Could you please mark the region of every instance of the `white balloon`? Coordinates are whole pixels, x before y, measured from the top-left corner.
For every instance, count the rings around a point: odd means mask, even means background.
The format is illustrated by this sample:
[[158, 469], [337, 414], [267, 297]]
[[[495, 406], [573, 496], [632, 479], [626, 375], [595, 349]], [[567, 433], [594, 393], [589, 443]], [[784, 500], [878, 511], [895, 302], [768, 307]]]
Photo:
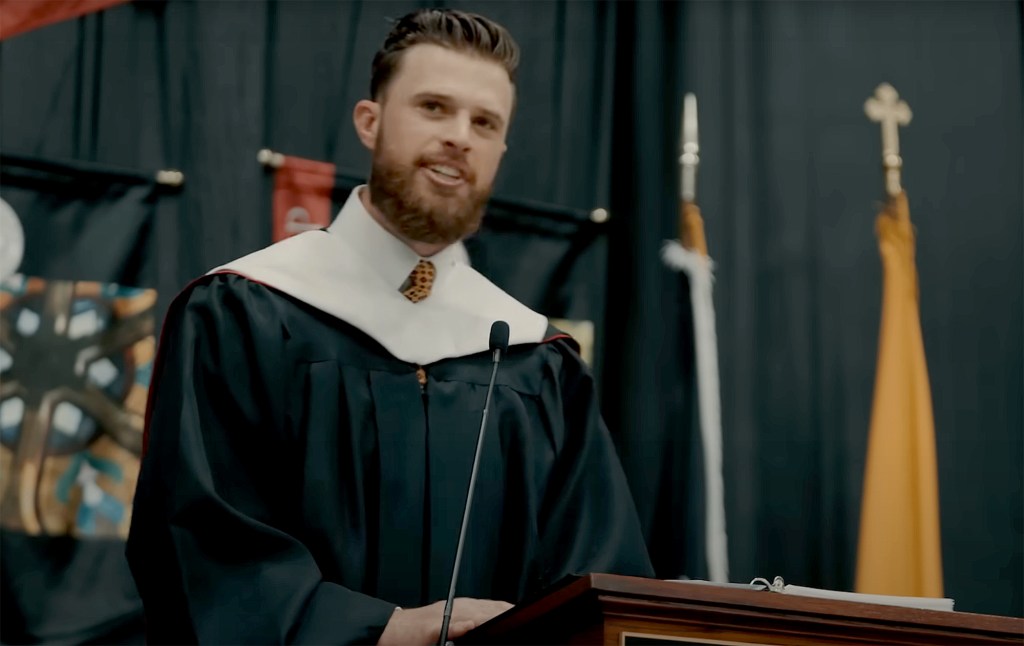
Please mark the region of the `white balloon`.
[[0, 198], [0, 281], [5, 280], [16, 273], [21, 263], [24, 253], [24, 232], [20, 221], [15, 211], [7, 202]]

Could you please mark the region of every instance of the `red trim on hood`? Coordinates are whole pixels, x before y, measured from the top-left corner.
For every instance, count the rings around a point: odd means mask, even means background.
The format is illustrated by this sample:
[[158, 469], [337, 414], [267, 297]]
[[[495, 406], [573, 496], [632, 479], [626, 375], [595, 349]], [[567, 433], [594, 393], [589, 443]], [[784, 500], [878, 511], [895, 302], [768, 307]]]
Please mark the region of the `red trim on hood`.
[[564, 333], [560, 333], [544, 339], [540, 343], [549, 343], [555, 341], [559, 339], [567, 339], [572, 341], [576, 341], [572, 336]]

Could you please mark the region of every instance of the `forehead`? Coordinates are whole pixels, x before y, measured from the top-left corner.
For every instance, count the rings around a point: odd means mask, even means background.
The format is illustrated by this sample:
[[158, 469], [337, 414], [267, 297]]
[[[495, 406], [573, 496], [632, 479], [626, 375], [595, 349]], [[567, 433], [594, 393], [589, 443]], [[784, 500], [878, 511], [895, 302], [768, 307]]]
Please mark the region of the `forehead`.
[[396, 98], [413, 96], [426, 93], [450, 96], [460, 102], [487, 109], [507, 117], [511, 111], [514, 89], [505, 68], [499, 63], [468, 52], [454, 50], [432, 44], [418, 44], [406, 50], [389, 85], [388, 93]]

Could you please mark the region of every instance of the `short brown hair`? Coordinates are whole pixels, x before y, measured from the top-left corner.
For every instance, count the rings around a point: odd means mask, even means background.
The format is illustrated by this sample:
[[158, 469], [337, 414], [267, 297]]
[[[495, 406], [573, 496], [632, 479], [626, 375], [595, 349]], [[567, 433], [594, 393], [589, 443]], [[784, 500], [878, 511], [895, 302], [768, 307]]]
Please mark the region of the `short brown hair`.
[[419, 9], [406, 15], [395, 22], [382, 47], [374, 56], [371, 75], [370, 95], [373, 100], [378, 100], [397, 70], [406, 49], [418, 44], [435, 44], [449, 49], [475, 54], [501, 64], [508, 73], [510, 81], [515, 85], [519, 58], [519, 47], [508, 31], [501, 25], [480, 15], [447, 8]]

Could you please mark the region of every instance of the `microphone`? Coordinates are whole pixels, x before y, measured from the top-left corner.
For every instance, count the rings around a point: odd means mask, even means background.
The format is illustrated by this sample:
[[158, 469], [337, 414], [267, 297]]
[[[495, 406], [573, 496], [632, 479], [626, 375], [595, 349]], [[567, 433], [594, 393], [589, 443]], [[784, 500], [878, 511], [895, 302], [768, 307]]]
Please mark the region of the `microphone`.
[[[495, 364], [499, 362], [502, 354], [507, 352], [509, 341], [509, 327], [507, 322], [498, 320], [493, 323], [490, 330], [489, 343], [490, 350], [492, 351], [492, 359]], [[491, 384], [493, 385], [493, 376]]]
[[456, 587], [467, 528], [481, 455], [484, 436], [491, 398], [498, 366], [503, 354], [507, 352], [509, 341], [509, 325], [504, 321], [495, 321], [490, 328], [489, 346], [492, 353], [492, 370], [485, 398], [485, 403], [481, 420], [463, 514], [448, 595], [444, 610], [443, 619], [438, 646], [452, 646], [452, 642], [448, 640], [448, 633]]

